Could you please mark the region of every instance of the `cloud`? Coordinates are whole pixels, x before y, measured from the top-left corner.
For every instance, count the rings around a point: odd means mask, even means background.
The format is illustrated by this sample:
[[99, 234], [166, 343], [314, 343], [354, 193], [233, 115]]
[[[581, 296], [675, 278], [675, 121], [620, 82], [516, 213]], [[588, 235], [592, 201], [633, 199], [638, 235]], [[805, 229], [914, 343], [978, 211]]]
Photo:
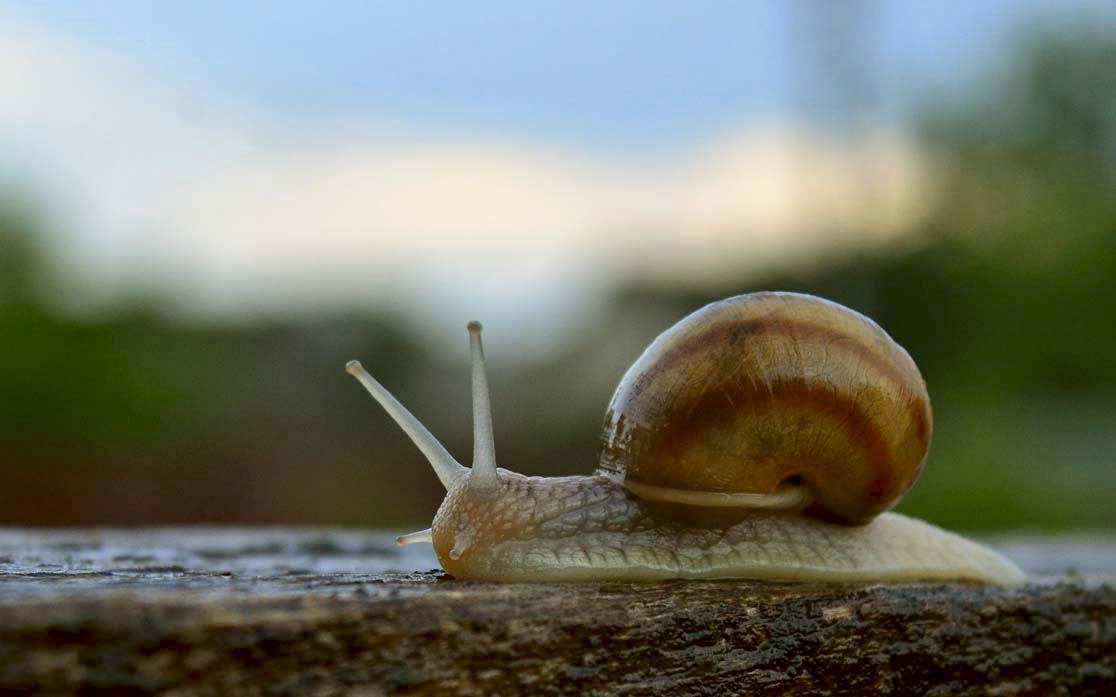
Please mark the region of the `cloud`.
[[493, 313], [570, 312], [571, 303], [633, 273], [715, 280], [824, 253], [895, 242], [916, 221], [930, 198], [930, 178], [918, 151], [896, 135], [874, 134], [850, 144], [779, 126], [706, 135], [689, 147], [642, 157], [601, 153], [533, 142], [381, 129], [348, 121], [293, 121], [242, 103], [205, 85], [185, 83], [97, 47], [84, 45], [34, 26], [4, 21], [0, 33], [6, 59], [0, 63], [0, 151], [16, 178], [31, 181], [64, 211], [68, 238], [58, 247], [75, 273], [87, 274], [94, 288], [110, 288], [121, 279], [172, 289], [184, 310], [203, 314], [318, 307], [355, 298], [419, 298], [446, 318]]

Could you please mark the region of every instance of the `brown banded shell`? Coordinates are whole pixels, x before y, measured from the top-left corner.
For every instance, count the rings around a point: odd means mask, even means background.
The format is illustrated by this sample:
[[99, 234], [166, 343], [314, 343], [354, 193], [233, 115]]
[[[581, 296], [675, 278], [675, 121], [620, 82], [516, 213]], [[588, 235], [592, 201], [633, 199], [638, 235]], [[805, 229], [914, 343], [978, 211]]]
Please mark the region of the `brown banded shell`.
[[604, 421], [600, 473], [668, 491], [774, 494], [801, 483], [810, 491], [813, 513], [845, 523], [860, 524], [893, 506], [916, 479], [928, 453], [933, 419], [924, 381], [909, 354], [871, 320], [848, 308], [813, 296], [790, 293], [754, 293], [715, 302], [687, 316], [658, 337], [626, 373], [613, 396]]

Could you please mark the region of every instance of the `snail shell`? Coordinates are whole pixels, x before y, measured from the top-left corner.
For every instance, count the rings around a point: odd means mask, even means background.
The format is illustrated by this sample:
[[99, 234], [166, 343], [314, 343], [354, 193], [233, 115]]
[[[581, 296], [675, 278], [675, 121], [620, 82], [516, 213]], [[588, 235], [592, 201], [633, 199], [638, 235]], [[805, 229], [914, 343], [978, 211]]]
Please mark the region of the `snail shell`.
[[810, 503], [810, 512], [843, 523], [863, 523], [893, 506], [917, 478], [928, 453], [933, 420], [925, 383], [911, 357], [873, 321], [841, 305], [812, 296], [790, 293], [757, 293], [725, 299], [694, 312], [660, 335], [628, 370], [615, 391], [605, 417], [599, 472], [623, 481], [625, 487], [644, 498], [697, 505], [730, 506], [748, 501], [725, 495], [738, 493], [774, 496], [801, 485], [808, 496], [788, 499], [789, 505]]

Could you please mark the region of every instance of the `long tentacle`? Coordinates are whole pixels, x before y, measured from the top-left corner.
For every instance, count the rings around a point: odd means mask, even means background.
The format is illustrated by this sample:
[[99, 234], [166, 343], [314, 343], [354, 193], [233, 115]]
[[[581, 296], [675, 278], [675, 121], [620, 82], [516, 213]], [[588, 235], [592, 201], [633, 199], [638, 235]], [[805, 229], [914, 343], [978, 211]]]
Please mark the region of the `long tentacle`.
[[352, 360], [346, 364], [346, 370], [358, 380], [412, 440], [429, 461], [442, 484], [448, 490], [459, 480], [468, 474], [469, 470], [456, 461], [452, 456], [419, 420], [407, 409], [385, 388], [363, 369], [359, 361]]

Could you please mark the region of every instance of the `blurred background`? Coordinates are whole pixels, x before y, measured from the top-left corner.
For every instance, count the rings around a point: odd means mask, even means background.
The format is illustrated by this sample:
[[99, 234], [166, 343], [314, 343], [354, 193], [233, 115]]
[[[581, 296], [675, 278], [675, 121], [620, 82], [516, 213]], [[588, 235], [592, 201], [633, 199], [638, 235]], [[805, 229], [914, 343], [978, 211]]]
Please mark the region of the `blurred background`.
[[937, 425], [927, 469], [899, 510], [959, 529], [1116, 527], [1116, 5], [1102, 1], [889, 2], [865, 0], [681, 4], [621, 2], [505, 3], [160, 3], [43, 1], [0, 5], [0, 523], [24, 525], [212, 523], [297, 523], [426, 527], [443, 494], [436, 478], [409, 442], [342, 368], [358, 357], [463, 460], [471, 453], [466, 320], [484, 320], [501, 464], [528, 474], [586, 474], [594, 468], [603, 411], [621, 374], [655, 335], [707, 301], [758, 289], [798, 290], [830, 297], [875, 318], [914, 355], [930, 387]]

